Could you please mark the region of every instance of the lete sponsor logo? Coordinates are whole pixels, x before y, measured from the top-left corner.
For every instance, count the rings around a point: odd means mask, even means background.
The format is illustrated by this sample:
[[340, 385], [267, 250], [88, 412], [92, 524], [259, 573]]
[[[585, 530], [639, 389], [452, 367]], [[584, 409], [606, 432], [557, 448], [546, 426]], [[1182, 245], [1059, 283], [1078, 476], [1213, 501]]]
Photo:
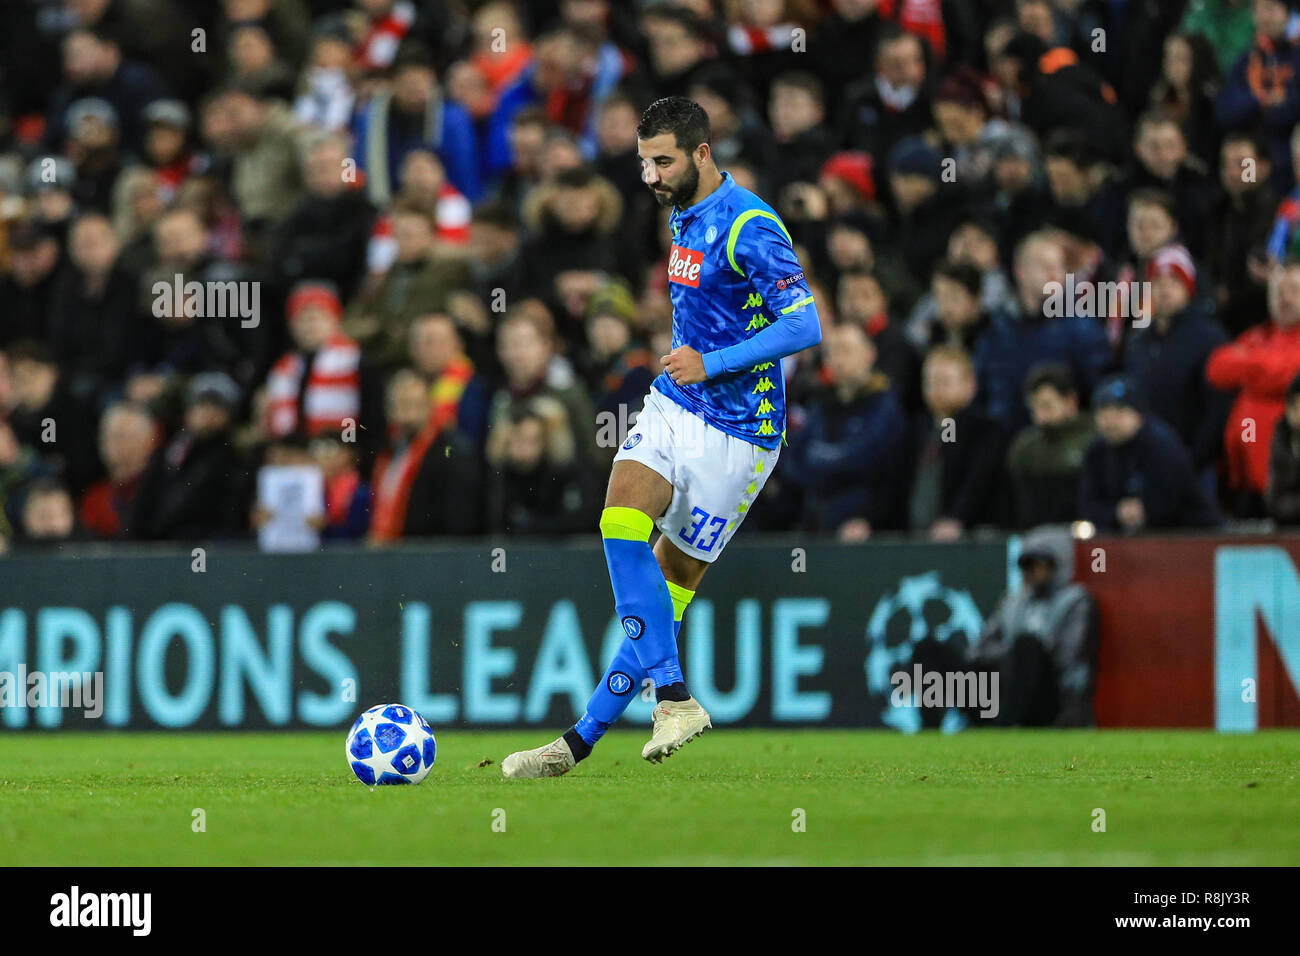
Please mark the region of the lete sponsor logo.
[[703, 262], [703, 256], [701, 252], [682, 247], [674, 243], [671, 248], [668, 270], [668, 281], [698, 288]]

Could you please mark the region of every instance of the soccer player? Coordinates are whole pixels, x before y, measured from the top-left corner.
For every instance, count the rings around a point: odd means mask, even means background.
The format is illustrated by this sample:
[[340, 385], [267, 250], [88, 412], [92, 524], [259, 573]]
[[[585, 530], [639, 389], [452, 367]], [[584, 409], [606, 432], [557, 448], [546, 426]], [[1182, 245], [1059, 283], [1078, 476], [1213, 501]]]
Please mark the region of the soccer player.
[[[672, 347], [635, 423], [614, 459], [600, 526], [616, 606], [626, 637], [578, 722], [560, 738], [542, 748], [510, 754], [502, 763], [503, 774], [511, 778], [559, 776], [587, 757], [648, 676], [656, 689], [652, 736], [643, 749], [642, 758], [657, 763], [711, 726], [709, 714], [688, 691], [678, 658], [676, 640], [683, 614], [709, 565], [718, 558], [770, 476], [783, 441], [785, 413], [782, 359], [821, 341], [820, 321], [788, 231], [771, 207], [718, 169], [711, 154], [709, 117], [695, 101], [675, 95], [655, 102], [644, 111], [636, 132], [643, 179], [661, 205], [674, 207], [670, 219], [673, 241], [667, 270], [673, 311]], [[656, 524], [661, 533], [652, 549], [649, 540]]]

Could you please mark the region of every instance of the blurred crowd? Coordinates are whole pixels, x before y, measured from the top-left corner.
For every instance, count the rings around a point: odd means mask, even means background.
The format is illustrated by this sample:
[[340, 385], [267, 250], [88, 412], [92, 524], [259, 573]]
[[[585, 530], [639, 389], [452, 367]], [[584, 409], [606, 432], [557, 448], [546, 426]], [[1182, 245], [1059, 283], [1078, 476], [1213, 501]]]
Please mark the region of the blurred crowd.
[[170, 0], [9, 0], [0, 32], [0, 549], [87, 540], [192, 541], [250, 538], [269, 517], [257, 490], [261, 470], [290, 464], [320, 470], [322, 538], [377, 543], [437, 536], [594, 533], [609, 465], [670, 345], [666, 217], [640, 179], [636, 127], [642, 109], [661, 95], [689, 95], [709, 112], [715, 161], [780, 212], [815, 289], [824, 342], [784, 362], [789, 399], [788, 447], [748, 521], [751, 529], [830, 533], [849, 541], [895, 530], [951, 541], [973, 530], [1084, 521], [1103, 531], [1300, 520], [1300, 4], [1278, 0]]

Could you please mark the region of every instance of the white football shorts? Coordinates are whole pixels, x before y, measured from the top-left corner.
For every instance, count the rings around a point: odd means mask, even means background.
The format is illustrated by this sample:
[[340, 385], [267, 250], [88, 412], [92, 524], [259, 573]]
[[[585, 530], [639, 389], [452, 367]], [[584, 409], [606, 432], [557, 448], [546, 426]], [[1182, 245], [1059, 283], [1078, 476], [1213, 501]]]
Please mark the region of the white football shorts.
[[738, 528], [775, 466], [781, 449], [768, 450], [716, 428], [651, 387], [643, 407], [614, 460], [634, 460], [652, 469], [673, 486], [672, 498], [665, 513], [655, 524], [682, 552], [709, 563], [715, 561]]

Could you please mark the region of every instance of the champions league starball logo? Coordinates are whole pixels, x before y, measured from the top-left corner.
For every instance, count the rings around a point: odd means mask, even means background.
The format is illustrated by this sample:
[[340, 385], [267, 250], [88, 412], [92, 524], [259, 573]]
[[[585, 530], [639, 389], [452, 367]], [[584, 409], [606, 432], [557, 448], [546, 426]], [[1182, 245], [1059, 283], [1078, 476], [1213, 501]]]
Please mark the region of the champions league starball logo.
[[[983, 628], [983, 618], [969, 593], [942, 585], [938, 571], [902, 578], [896, 590], [881, 598], [870, 615], [866, 635], [868, 650], [865, 667], [868, 695], [883, 700], [881, 719], [887, 725], [911, 734], [921, 729], [921, 710], [911, 705], [891, 706], [892, 675], [910, 665], [914, 646], [928, 635], [938, 641], [961, 640], [973, 645]], [[964, 726], [964, 720], [955, 710], [945, 713], [942, 730], [955, 731]]]

